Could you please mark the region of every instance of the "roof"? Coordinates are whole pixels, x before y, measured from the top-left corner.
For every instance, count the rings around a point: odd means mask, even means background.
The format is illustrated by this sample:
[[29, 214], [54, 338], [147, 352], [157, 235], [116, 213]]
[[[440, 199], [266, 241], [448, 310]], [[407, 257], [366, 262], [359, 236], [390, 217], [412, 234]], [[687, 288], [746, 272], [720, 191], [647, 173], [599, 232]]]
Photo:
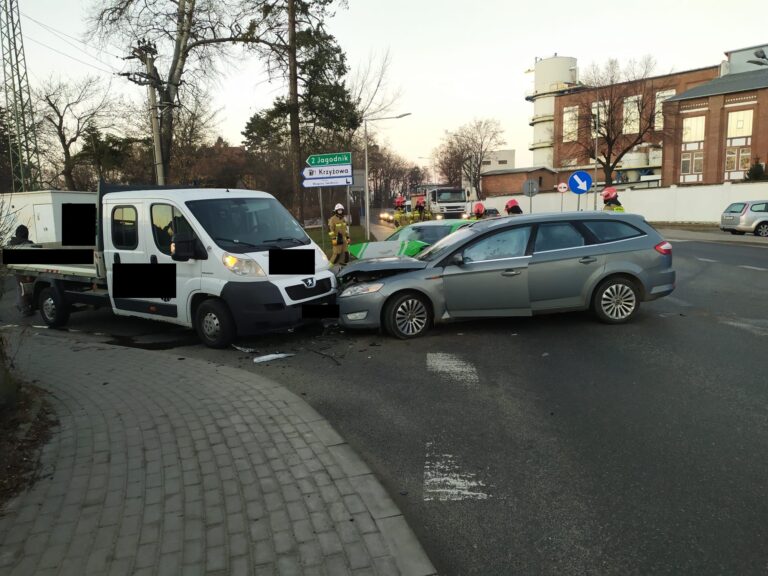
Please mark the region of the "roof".
[[752, 71], [725, 75], [693, 88], [681, 94], [671, 97], [666, 101], [679, 101], [740, 92], [768, 88], [768, 70], [756, 70]]
[[140, 189], [111, 192], [104, 198], [110, 201], [121, 201], [127, 199], [143, 199], [174, 200], [179, 201], [236, 198], [272, 198], [273, 196], [264, 192], [251, 190], [214, 188], [179, 189], [157, 188], [149, 187], [145, 190]]
[[746, 51], [753, 50], [760, 48], [764, 49], [766, 47], [765, 44], [760, 44], [762, 45], [758, 45], [742, 48], [725, 51], [724, 54], [729, 56], [734, 53]]
[[519, 173], [528, 173], [540, 170], [545, 170], [554, 174], [558, 173], [556, 171], [547, 167], [541, 166], [539, 167], [515, 168], [493, 170], [481, 173], [481, 176], [496, 175], [510, 174]]

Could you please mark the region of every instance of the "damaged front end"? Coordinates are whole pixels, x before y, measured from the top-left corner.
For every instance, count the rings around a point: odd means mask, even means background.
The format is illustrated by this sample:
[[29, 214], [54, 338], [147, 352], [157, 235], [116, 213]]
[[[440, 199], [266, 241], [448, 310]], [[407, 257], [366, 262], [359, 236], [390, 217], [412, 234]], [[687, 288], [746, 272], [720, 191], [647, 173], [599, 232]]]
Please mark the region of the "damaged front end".
[[385, 278], [425, 268], [428, 263], [413, 258], [405, 257], [386, 257], [359, 261], [354, 263], [341, 270], [337, 276], [339, 284], [340, 291], [354, 284], [366, 282], [372, 282]]

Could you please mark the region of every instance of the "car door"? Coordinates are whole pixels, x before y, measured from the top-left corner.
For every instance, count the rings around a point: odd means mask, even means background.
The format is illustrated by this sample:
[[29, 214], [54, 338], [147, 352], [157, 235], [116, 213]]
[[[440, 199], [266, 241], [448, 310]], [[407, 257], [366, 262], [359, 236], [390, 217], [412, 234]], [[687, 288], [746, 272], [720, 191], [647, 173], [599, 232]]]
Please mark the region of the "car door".
[[605, 257], [601, 246], [592, 242], [575, 222], [565, 221], [542, 222], [536, 226], [532, 257], [529, 266], [529, 282], [530, 298], [532, 310], [543, 310], [580, 308], [588, 304], [591, 280], [602, 272], [605, 266]]
[[526, 254], [532, 227], [527, 225], [509, 228], [491, 233], [464, 247], [460, 253], [463, 261], [460, 265], [450, 261], [443, 272], [443, 283], [447, 311], [454, 317], [525, 316], [531, 315], [528, 293], [528, 263], [530, 258]]

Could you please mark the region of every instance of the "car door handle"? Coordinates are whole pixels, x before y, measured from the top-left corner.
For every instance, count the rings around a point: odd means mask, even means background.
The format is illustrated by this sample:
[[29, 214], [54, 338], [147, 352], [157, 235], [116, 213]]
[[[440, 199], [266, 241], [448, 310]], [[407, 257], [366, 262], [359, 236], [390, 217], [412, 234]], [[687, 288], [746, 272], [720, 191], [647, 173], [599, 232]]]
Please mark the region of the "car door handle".
[[579, 258], [579, 262], [583, 264], [588, 264], [593, 263], [597, 261], [597, 259], [593, 257], [584, 257], [580, 259]]
[[503, 276], [517, 276], [521, 274], [520, 270], [510, 269], [509, 270], [505, 270], [500, 274]]

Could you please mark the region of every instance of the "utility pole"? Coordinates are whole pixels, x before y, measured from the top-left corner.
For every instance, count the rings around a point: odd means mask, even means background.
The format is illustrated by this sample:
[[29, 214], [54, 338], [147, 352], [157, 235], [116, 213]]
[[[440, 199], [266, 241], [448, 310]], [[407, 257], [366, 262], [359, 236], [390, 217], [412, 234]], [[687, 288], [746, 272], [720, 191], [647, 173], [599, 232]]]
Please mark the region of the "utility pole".
[[9, 147], [11, 167], [13, 174], [13, 192], [31, 191], [40, 189], [40, 165], [33, 109], [28, 80], [18, 4], [18, 0], [0, 0], [0, 42], [2, 50], [6, 111], [9, 116]]
[[133, 55], [125, 59], [139, 59], [146, 66], [146, 74], [134, 75], [130, 73], [121, 73], [133, 82], [140, 85], [147, 85], [149, 105], [150, 118], [153, 135], [155, 166], [157, 184], [161, 186], [165, 185], [165, 175], [160, 130], [159, 111], [157, 103], [156, 91], [160, 82], [159, 76], [155, 67], [154, 62], [157, 51], [155, 44], [142, 39], [138, 41], [138, 46], [132, 49]]
[[304, 224], [304, 204], [301, 189], [300, 175], [301, 157], [299, 119], [298, 80], [297, 67], [296, 26], [296, 19], [295, 0], [288, 0], [287, 4], [288, 14], [288, 51], [289, 73], [289, 105], [290, 133], [291, 179], [294, 197], [299, 201], [299, 213], [300, 223]]

